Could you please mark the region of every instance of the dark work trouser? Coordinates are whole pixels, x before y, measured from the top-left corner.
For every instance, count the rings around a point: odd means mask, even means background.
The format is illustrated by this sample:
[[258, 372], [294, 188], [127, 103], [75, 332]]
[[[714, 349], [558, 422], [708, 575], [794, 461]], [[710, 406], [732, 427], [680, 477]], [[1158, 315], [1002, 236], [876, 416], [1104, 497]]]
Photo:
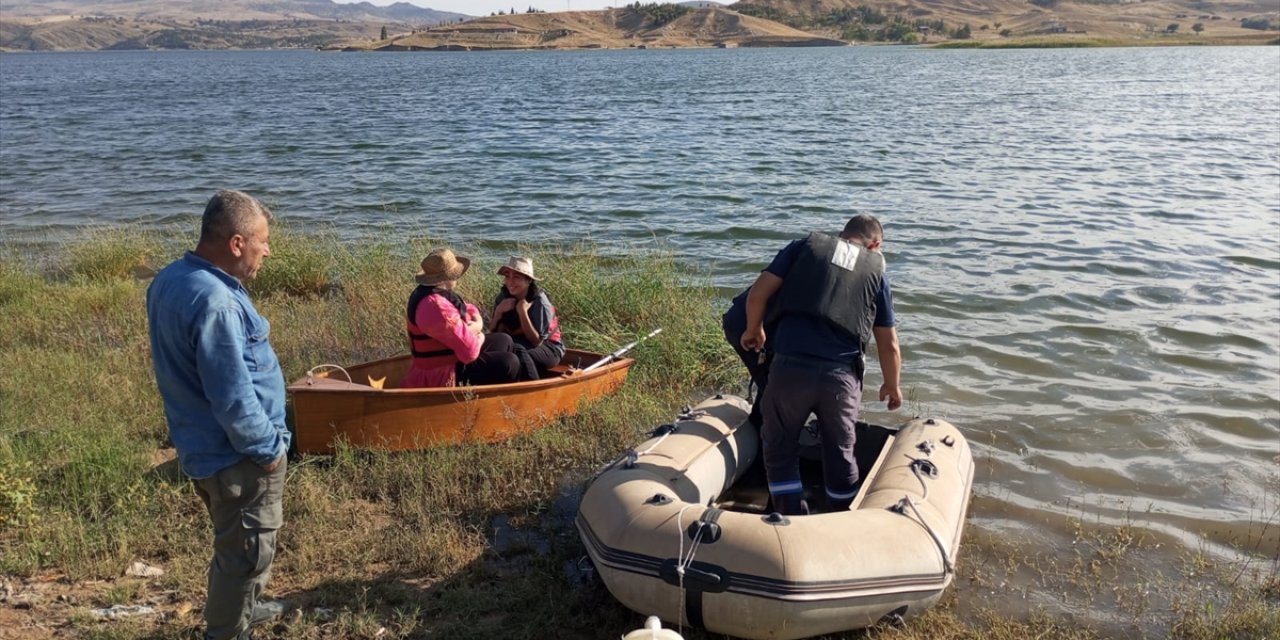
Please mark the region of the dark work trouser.
[[861, 403], [861, 383], [851, 365], [775, 354], [771, 367], [770, 382], [763, 401], [762, 412], [764, 420], [762, 431], [764, 461], [769, 488], [776, 508], [788, 515], [803, 513], [803, 487], [800, 474], [798, 437], [810, 413], [816, 414], [822, 442], [822, 462], [828, 509], [832, 511], [847, 508], [855, 495], [858, 472], [854, 456], [855, 426]]
[[214, 552], [208, 572], [208, 595], [204, 614], [207, 625], [206, 640], [229, 640], [247, 637], [250, 617], [268, 580], [276, 549], [276, 537], [283, 520], [282, 499], [288, 462], [283, 459], [273, 472], [267, 473], [258, 465], [246, 458], [208, 478], [194, 480], [195, 488], [208, 509], [214, 529]]
[[562, 347], [555, 346], [545, 340], [536, 347], [530, 347], [521, 339], [516, 339], [515, 344], [515, 351], [520, 361], [519, 380], [536, 380], [546, 376], [548, 371], [561, 362], [564, 352]]
[[481, 385], [506, 383], [518, 381], [521, 364], [515, 352], [511, 336], [504, 333], [496, 332], [485, 335], [480, 354], [475, 361], [460, 367], [458, 377], [460, 384]]

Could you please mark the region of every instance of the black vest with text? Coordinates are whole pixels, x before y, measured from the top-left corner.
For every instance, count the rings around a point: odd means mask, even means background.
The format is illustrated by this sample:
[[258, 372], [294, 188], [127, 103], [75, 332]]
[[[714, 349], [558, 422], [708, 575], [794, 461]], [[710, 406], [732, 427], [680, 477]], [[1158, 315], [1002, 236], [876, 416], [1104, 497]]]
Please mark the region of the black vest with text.
[[876, 297], [882, 286], [885, 268], [883, 255], [859, 245], [825, 234], [815, 232], [810, 234], [800, 249], [776, 296], [775, 318], [794, 313], [819, 317], [860, 340], [864, 350], [870, 339], [876, 315]]

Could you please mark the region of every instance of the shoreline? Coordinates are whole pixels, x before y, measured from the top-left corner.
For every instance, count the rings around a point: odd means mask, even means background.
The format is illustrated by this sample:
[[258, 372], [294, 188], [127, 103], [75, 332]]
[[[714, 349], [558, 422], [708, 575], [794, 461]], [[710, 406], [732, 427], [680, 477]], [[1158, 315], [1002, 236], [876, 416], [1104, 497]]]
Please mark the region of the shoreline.
[[983, 50], [1018, 49], [1176, 47], [1223, 47], [1280, 46], [1280, 34], [1268, 34], [1257, 36], [1226, 37], [1136, 38], [1130, 39], [1077, 37], [1073, 38], [1020, 38], [1003, 41], [985, 40], [954, 40], [935, 43], [899, 43], [785, 44], [750, 46], [723, 46], [716, 44], [689, 46], [666, 45], [660, 46], [630, 46], [626, 47], [598, 46], [565, 47], [553, 46], [525, 47], [466, 47], [468, 46], [381, 48], [346, 46], [310, 47], [228, 48], [163, 48], [159, 47], [128, 49], [59, 49], [39, 50], [0, 48], [0, 54], [22, 55], [27, 54], [148, 52], [160, 53], [233, 51], [238, 52], [311, 51], [322, 53], [464, 53], [524, 51], [535, 52], [566, 51], [695, 50], [728, 49], [799, 49], [810, 48], [913, 47], [944, 50], [978, 49]]
[[1056, 37], [1041, 36], [977, 41], [954, 40], [926, 46], [938, 49], [1032, 49], [1057, 48], [1118, 48], [1139, 47], [1224, 46], [1280, 46], [1280, 33], [1261, 32], [1256, 36], [1177, 36], [1146, 38], [1134, 38], [1090, 37], [1086, 35], [1076, 35]]

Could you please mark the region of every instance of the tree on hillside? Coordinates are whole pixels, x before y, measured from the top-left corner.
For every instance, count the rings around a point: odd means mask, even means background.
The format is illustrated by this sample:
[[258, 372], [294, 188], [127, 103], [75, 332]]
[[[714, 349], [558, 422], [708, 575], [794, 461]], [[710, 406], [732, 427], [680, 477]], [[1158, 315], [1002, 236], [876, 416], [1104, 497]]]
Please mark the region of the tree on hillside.
[[775, 8], [755, 5], [745, 2], [738, 2], [733, 5], [734, 10], [744, 15], [763, 18], [795, 27], [799, 27], [803, 22], [799, 16], [783, 12]]
[[882, 30], [882, 34], [885, 40], [892, 42], [902, 42], [908, 34], [914, 33], [914, 29], [906, 22], [895, 20], [888, 25]]
[[651, 3], [645, 4], [638, 1], [631, 5], [627, 5], [628, 8], [638, 10], [646, 14], [653, 19], [655, 24], [659, 26], [664, 25], [680, 17], [689, 11], [688, 7], [671, 3]]
[[1192, 25], [1192, 29], [1198, 36], [1205, 29], [1204, 24], [1199, 22]]
[[387, 40], [388, 38], [388, 34], [386, 26], [382, 26], [380, 34], [380, 40]]
[[1171, 23], [1166, 27], [1165, 32], [1169, 34], [1173, 34], [1177, 32], [1180, 25], [1177, 23]]
[[862, 24], [858, 23], [848, 27], [842, 31], [842, 36], [844, 40], [855, 42], [862, 42], [873, 41], [875, 38], [875, 34]]

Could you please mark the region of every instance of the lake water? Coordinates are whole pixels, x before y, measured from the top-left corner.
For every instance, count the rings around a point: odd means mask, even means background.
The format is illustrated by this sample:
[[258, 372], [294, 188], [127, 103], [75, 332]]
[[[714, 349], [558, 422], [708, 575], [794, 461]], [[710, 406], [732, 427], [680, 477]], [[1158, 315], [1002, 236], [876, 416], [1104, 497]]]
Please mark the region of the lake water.
[[[882, 217], [905, 357], [904, 385], [927, 411], [947, 416], [967, 431], [980, 459], [970, 526], [1054, 546], [1070, 542], [1069, 518], [1138, 525], [1169, 543], [1170, 557], [1189, 549], [1225, 554], [1270, 522], [1260, 544], [1263, 555], [1280, 553], [1275, 497], [1263, 494], [1264, 478], [1280, 471], [1280, 47], [978, 51], [864, 47], [843, 49], [364, 54], [302, 52], [137, 52], [0, 56], [0, 231], [9, 243], [38, 242], [88, 226], [127, 223], [190, 225], [215, 188], [236, 187], [261, 196], [286, 219], [323, 222], [350, 238], [421, 232], [498, 252], [514, 242], [590, 239], [612, 252], [663, 246], [709, 273], [726, 294], [746, 285], [783, 243], [812, 229], [836, 231], [854, 208]], [[872, 419], [896, 420], [872, 403]]]

